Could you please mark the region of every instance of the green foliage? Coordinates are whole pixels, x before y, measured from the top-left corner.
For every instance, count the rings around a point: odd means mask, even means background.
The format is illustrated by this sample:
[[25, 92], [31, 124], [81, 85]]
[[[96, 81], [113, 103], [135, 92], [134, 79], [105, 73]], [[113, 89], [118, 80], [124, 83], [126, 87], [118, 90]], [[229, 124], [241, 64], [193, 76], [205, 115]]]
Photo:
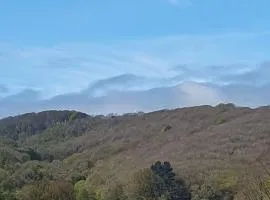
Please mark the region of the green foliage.
[[67, 178], [74, 184], [78, 182], [83, 180], [84, 182], [86, 180], [86, 176], [84, 176], [79, 172], [72, 174]]
[[82, 181], [78, 181], [74, 186], [75, 196], [76, 200], [88, 200], [89, 196], [89, 194], [87, 190], [86, 189], [85, 184], [85, 180], [80, 180]]
[[15, 188], [14, 182], [13, 182], [12, 178], [10, 178], [9, 176], [5, 178], [6, 179], [1, 180], [0, 185], [0, 191], [7, 192], [12, 192]]
[[264, 182], [264, 183], [267, 189], [268, 187], [270, 190], [270, 179], [269, 179]]
[[30, 160], [36, 160], [41, 161], [41, 155], [38, 153], [33, 149], [29, 147], [30, 148], [22, 149], [18, 149], [18, 152], [26, 154], [29, 156]]
[[0, 146], [2, 147], [17, 148], [18, 146], [17, 142], [11, 139], [4, 137], [0, 136]]
[[216, 200], [221, 198], [222, 197], [222, 193], [212, 186], [207, 184], [204, 184], [200, 185], [192, 185], [191, 188], [191, 200]]
[[107, 187], [103, 186], [104, 187], [99, 187], [99, 188], [95, 190], [94, 195], [94, 199], [97, 200], [105, 200], [106, 194], [106, 193], [108, 189]]
[[69, 118], [69, 121], [72, 121], [77, 119], [80, 118], [81, 113], [79, 113], [75, 111], [71, 111]]
[[192, 200], [221, 200], [225, 199], [228, 200], [232, 200], [237, 191], [239, 182], [239, 179], [236, 172], [235, 171], [227, 170], [222, 170], [224, 171], [216, 170], [218, 171], [213, 171], [206, 176], [200, 177], [203, 179], [202, 180], [192, 185], [191, 186], [190, 188]]
[[72, 184], [69, 183], [64, 181], [51, 181], [47, 182], [40, 182], [36, 183], [33, 185], [28, 185], [24, 186], [21, 190], [17, 192], [16, 197], [19, 200], [75, 200], [75, 197], [73, 188]]
[[10, 175], [7, 171], [0, 168], [0, 200], [13, 200], [14, 198], [13, 193], [15, 188], [14, 187], [13, 182], [9, 179], [9, 175]]
[[232, 103], [221, 103], [216, 106], [217, 108], [221, 109], [222, 112], [228, 111], [229, 109], [233, 109], [237, 107]]
[[[23, 185], [30, 184], [34, 183], [38, 181], [45, 181], [52, 180], [53, 178], [53, 169], [48, 163], [35, 161], [30, 161], [23, 164], [22, 165], [15, 173], [13, 173], [11, 177], [13, 181], [13, 184], [17, 187], [22, 187]], [[57, 171], [54, 172], [57, 173]]]
[[216, 176], [214, 181], [216, 186], [219, 190], [224, 191], [232, 192], [236, 191], [238, 184], [238, 179], [237, 175], [233, 172], [227, 171], [225, 171]]
[[156, 175], [161, 178], [165, 185], [164, 186], [166, 187], [161, 188], [160, 191], [162, 191], [162, 194], [168, 194], [170, 200], [176, 200], [180, 199], [182, 200], [186, 200], [190, 199], [190, 195], [188, 190], [184, 183], [184, 181], [175, 179], [175, 173], [174, 173], [170, 163], [168, 162], [164, 162], [163, 164], [159, 161], [152, 165], [151, 168], [152, 172]]
[[222, 118], [219, 118], [215, 119], [214, 123], [215, 125], [219, 125], [224, 123], [228, 120]]
[[241, 184], [241, 188], [239, 192], [236, 195], [235, 199], [238, 200], [269, 200], [270, 198], [270, 189], [267, 182], [269, 180], [266, 180], [259, 176], [251, 176], [249, 177], [245, 177], [243, 180], [244, 183]]
[[129, 199], [155, 199], [159, 197], [160, 197], [164, 190], [165, 186], [165, 185], [164, 181], [157, 175], [155, 175], [151, 169], [143, 169], [134, 174], [125, 188], [126, 190], [125, 192]]
[[[231, 200], [234, 194], [237, 200], [246, 200], [269, 199], [269, 193], [270, 183], [269, 179], [255, 182], [242, 181], [243, 185], [239, 188], [239, 179], [236, 173], [228, 172], [220, 173], [216, 176], [206, 177], [212, 181], [207, 182], [184, 179], [192, 183], [188, 188], [183, 180], [177, 179], [170, 162], [156, 162], [149, 168], [138, 171], [126, 183], [121, 173], [114, 173], [123, 170], [122, 166], [110, 166], [113, 172], [109, 171], [102, 164], [107, 165], [107, 159], [109, 164], [116, 162], [111, 162], [112, 156], [124, 153], [131, 148], [129, 138], [122, 133], [120, 121], [124, 119], [120, 117], [105, 118], [101, 117], [89, 117], [84, 114], [73, 111], [50, 111], [39, 113], [32, 113], [0, 120], [0, 200], [16, 200], [31, 200], [106, 200], [225, 200]], [[170, 131], [173, 135], [178, 126], [174, 123], [167, 121], [173, 124], [164, 127], [163, 132]], [[226, 112], [234, 107], [233, 105], [219, 105], [219, 112]], [[229, 117], [224, 117], [226, 113], [223, 117], [219, 117], [214, 121], [216, 125], [224, 123]], [[123, 135], [110, 135], [113, 125], [117, 125], [116, 131]], [[182, 173], [184, 177], [190, 177], [189, 173]], [[194, 180], [199, 176], [194, 171]], [[138, 139], [134, 134], [134, 141]], [[119, 183], [118, 179], [124, 181]], [[130, 170], [134, 169], [132, 165]]]
[[102, 176], [102, 174], [96, 173], [92, 174], [90, 174], [85, 183], [86, 188], [89, 193], [90, 199], [101, 200], [118, 200], [122, 199], [123, 195], [123, 186], [117, 182], [113, 181], [112, 183], [111, 180], [105, 176]]
[[99, 187], [95, 192], [94, 200], [122, 200], [124, 198], [123, 187], [120, 185], [116, 183], [114, 184], [116, 185], [105, 186]]
[[122, 185], [117, 183], [113, 183], [115, 184], [108, 188], [108, 189], [105, 196], [105, 200], [120, 200], [124, 198], [124, 190]]
[[58, 124], [64, 124], [70, 121], [72, 121], [76, 119], [82, 119], [87, 117], [89, 116], [83, 113], [71, 111], [43, 111], [45, 112], [35, 113], [30, 113], [14, 117], [10, 117], [0, 120], [0, 136], [5, 137], [16, 140], [20, 139], [25, 138], [28, 136], [35, 135], [48, 128]]
[[175, 180], [175, 173], [174, 173], [170, 163], [166, 162], [162, 163], [158, 161], [148, 169], [141, 170], [134, 174], [128, 185], [126, 189], [127, 194], [129, 199], [154, 199], [185, 200], [190, 200], [190, 195], [187, 188], [184, 183], [180, 180]]
[[67, 178], [75, 184], [77, 182], [81, 180], [85, 180], [94, 164], [91, 162], [87, 155], [77, 153], [77, 154], [75, 153], [63, 160], [63, 163], [66, 170], [67, 168]]
[[17, 200], [14, 195], [13, 193], [7, 192], [8, 191], [2, 192], [0, 190], [0, 200]]
[[12, 148], [3, 146], [5, 147], [0, 147], [0, 168], [6, 169], [6, 170], [10, 171], [14, 171], [18, 166], [19, 165], [29, 160], [30, 160], [30, 156], [24, 153], [21, 153]]

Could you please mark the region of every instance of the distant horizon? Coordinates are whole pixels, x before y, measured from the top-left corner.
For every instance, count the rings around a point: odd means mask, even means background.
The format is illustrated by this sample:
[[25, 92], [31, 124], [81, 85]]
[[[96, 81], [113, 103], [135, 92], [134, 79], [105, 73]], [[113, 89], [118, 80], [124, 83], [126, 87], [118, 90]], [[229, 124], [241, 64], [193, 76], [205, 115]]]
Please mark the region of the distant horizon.
[[44, 110], [33, 112], [19, 113], [21, 114], [12, 115], [4, 117], [0, 117], [0, 120], [8, 118], [12, 118], [29, 114], [37, 114], [45, 112], [66, 112], [64, 111], [71, 112], [76, 112], [85, 114], [89, 116], [90, 117], [97, 117], [101, 116], [106, 117], [114, 116], [118, 117], [122, 117], [126, 115], [136, 115], [141, 113], [146, 114], [150, 114], [156, 112], [160, 112], [165, 110], [168, 111], [173, 111], [175, 110], [199, 107], [210, 107], [215, 108], [222, 105], [232, 105], [236, 108], [248, 108], [254, 110], [269, 107], [270, 109], [270, 103], [269, 105], [255, 106], [257, 107], [241, 106], [237, 105], [227, 102], [229, 103], [221, 103], [214, 105], [206, 105], [208, 104], [202, 105], [182, 107], [168, 108], [167, 108], [149, 111], [146, 112], [137, 110], [139, 111], [121, 113], [119, 114], [117, 113], [96, 114], [93, 114], [77, 110], [69, 109], [60, 109]]

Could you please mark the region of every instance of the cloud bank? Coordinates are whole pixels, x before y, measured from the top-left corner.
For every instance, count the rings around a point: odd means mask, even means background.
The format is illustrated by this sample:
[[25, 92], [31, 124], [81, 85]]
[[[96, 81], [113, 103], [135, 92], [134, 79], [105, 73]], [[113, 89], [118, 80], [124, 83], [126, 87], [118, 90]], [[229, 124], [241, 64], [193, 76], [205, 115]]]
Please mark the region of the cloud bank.
[[222, 102], [232, 102], [238, 105], [253, 107], [270, 104], [270, 64], [269, 60], [270, 44], [268, 45], [269, 32], [260, 33], [237, 33], [213, 35], [201, 35], [168, 37], [146, 40], [126, 41], [104, 44], [65, 44], [49, 47], [15, 47], [11, 45], [0, 45], [0, 117], [48, 109], [74, 109], [93, 114], [120, 113], [140, 111], [149, 111], [166, 108], [171, 108], [206, 104], [215, 105]]
[[[17, 94], [8, 96], [0, 100], [0, 112], [2, 117], [12, 115], [28, 112], [39, 111], [49, 109], [67, 109], [78, 110], [92, 114], [124, 113], [142, 111], [146, 112], [155, 110], [190, 106], [201, 105], [216, 105], [220, 103], [225, 103], [232, 102], [237, 105], [253, 107], [270, 104], [270, 82], [267, 74], [270, 66], [267, 61], [260, 64], [253, 70], [235, 74], [225, 70], [227, 66], [212, 66], [207, 76], [202, 69], [193, 74], [191, 68], [185, 67], [178, 67], [179, 75], [169, 78], [150, 78], [129, 74], [125, 74], [98, 81], [91, 84], [85, 89], [78, 92], [57, 95], [51, 98], [45, 100], [40, 98], [40, 92], [35, 90], [25, 90]], [[215, 80], [211, 82], [206, 80]], [[151, 87], [151, 89], [146, 88]]]

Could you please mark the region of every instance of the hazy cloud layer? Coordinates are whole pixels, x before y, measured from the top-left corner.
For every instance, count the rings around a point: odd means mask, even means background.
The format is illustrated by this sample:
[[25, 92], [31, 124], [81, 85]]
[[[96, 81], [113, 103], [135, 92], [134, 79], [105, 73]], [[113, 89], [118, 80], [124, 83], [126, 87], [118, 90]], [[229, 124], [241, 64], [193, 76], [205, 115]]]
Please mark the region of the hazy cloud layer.
[[[182, 80], [191, 79], [191, 76], [200, 76], [200, 72], [204, 74], [204, 78], [225, 72], [224, 77], [220, 77], [221, 81], [231, 81], [227, 75], [241, 73], [245, 70], [252, 70], [259, 63], [269, 59], [270, 47], [269, 32], [251, 33], [243, 33], [237, 33], [210, 35], [186, 35], [171, 37], [167, 37], [145, 40], [110, 42], [106, 44], [64, 44], [46, 47], [19, 47], [5, 44], [0, 44], [0, 61], [1, 65], [0, 84], [4, 84], [9, 90], [9, 94], [17, 93], [29, 88], [40, 91], [43, 98], [50, 98], [56, 95], [72, 92], [78, 92], [88, 87], [90, 83], [116, 76], [123, 74], [131, 74], [138, 76], [167, 79], [178, 75]], [[172, 69], [178, 66], [187, 66], [182, 75]], [[184, 74], [189, 76], [184, 78]]]
[[[201, 105], [216, 105], [220, 103], [232, 102], [238, 105], [254, 107], [270, 104], [270, 79], [265, 79], [270, 75], [264, 74], [270, 69], [266, 61], [250, 71], [229, 75], [231, 72], [224, 70], [226, 66], [215, 66], [220, 69], [215, 72], [215, 67], [207, 76], [203, 73], [192, 73], [192, 69], [186, 66], [181, 69], [178, 66], [179, 75], [169, 78], [149, 78], [130, 74], [126, 74], [97, 81], [89, 85], [89, 87], [79, 92], [55, 96], [47, 100], [42, 100], [39, 98], [40, 92], [33, 90], [25, 90], [15, 95], [11, 95], [0, 100], [0, 117], [27, 112], [38, 111], [46, 109], [73, 109], [83, 111], [92, 114], [123, 113], [141, 111], [151, 111], [159, 109]], [[220, 80], [215, 83], [208, 81], [203, 81], [202, 79], [211, 80], [211, 79]], [[202, 81], [188, 81], [188, 77], [199, 80]], [[181, 76], [186, 77], [185, 81], [181, 81]], [[137, 85], [141, 85], [144, 89], [140, 89]], [[159, 87], [158, 84], [168, 86]], [[150, 85], [152, 89], [147, 89]]]
[[270, 68], [269, 55], [270, 51], [269, 32], [263, 33], [238, 33], [214, 35], [201, 35], [169, 37], [148, 40], [126, 41], [105, 44], [65, 44], [44, 48], [25, 47], [21, 48], [8, 45], [0, 45], [0, 61], [1, 65], [0, 82], [0, 117], [45, 109], [76, 109], [90, 113], [131, 112], [139, 110], [146, 111], [164, 108], [170, 108], [203, 104], [216, 104], [220, 102], [232, 102], [239, 105], [254, 106], [269, 104], [270, 84]]

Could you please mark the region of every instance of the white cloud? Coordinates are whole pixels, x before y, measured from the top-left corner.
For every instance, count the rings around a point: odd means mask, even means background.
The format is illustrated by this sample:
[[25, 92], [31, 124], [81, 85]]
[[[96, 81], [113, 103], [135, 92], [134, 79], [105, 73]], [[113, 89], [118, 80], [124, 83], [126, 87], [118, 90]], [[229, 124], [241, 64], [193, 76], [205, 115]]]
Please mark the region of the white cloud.
[[[131, 91], [111, 91], [102, 96], [97, 97], [89, 96], [85, 92], [62, 95], [53, 98], [49, 100], [43, 101], [38, 99], [38, 93], [31, 90], [0, 100], [0, 117], [28, 112], [38, 111], [52, 109], [66, 109], [77, 110], [91, 114], [125, 113], [137, 111], [145, 111], [145, 112], [168, 108], [174, 108], [186, 106], [209, 105], [213, 106], [222, 103], [231, 102], [241, 106], [248, 106], [255, 107], [270, 104], [270, 97], [269, 93], [270, 87], [270, 83], [262, 86], [238, 84], [223, 86], [206, 83], [199, 83], [187, 81], [171, 87], [166, 87], [154, 88], [149, 90]], [[96, 87], [103, 88], [103, 84]], [[106, 84], [110, 83], [109, 79]]]
[[187, 82], [180, 85], [179, 84], [179, 89], [184, 93], [186, 94], [185, 105], [185, 106], [204, 105], [215, 105], [217, 104], [225, 101], [225, 99], [219, 92], [219, 91], [213, 88], [206, 86], [205, 85], [191, 82]]
[[[105, 45], [94, 44], [67, 44], [57, 45], [45, 48], [31, 47], [19, 47], [0, 45], [0, 71], [0, 91], [3, 84], [6, 93], [1, 94], [0, 99], [6, 96], [19, 93], [28, 88], [39, 92], [39, 98], [48, 99], [57, 95], [75, 93], [79, 94], [83, 91], [91, 90], [93, 94], [107, 94], [114, 90], [127, 92], [127, 86], [132, 92], [145, 91], [153, 88], [168, 87], [188, 81], [194, 81], [200, 85], [181, 85], [179, 95], [188, 95], [189, 100], [192, 104], [207, 102], [211, 103], [226, 99], [230, 99], [242, 103], [244, 99], [236, 97], [233, 89], [218, 88], [219, 85], [237, 84], [249, 91], [250, 86], [242, 86], [252, 81], [257, 86], [262, 83], [269, 84], [269, 63], [259, 64], [269, 59], [270, 47], [265, 39], [270, 33], [266, 31], [259, 33], [236, 33], [209, 35], [187, 35], [132, 41], [112, 42]], [[178, 97], [174, 95], [175, 99], [167, 101], [163, 99], [158, 102], [155, 108], [164, 106], [185, 105], [182, 100], [176, 101]], [[126, 105], [125, 109], [132, 108], [154, 109], [153, 107], [141, 102], [138, 106], [136, 102], [130, 103], [119, 101]], [[87, 104], [88, 99], [82, 99], [83, 105], [79, 97], [77, 96], [76, 108], [85, 108], [93, 104]], [[258, 105], [267, 102], [265, 97], [261, 94], [261, 98], [253, 99], [254, 104]], [[112, 82], [112, 77], [122, 74], [131, 74], [127, 80], [122, 77], [117, 77], [118, 82]], [[117, 97], [114, 102], [106, 101], [104, 105], [109, 105], [110, 109], [116, 105]], [[102, 84], [95, 88], [90, 88], [98, 81]], [[212, 86], [202, 87], [202, 83], [212, 84]], [[0, 115], [4, 108], [0, 107]], [[32, 104], [29, 108], [34, 108]], [[256, 52], [265, 52], [259, 54]], [[204, 93], [198, 96], [200, 92]], [[256, 93], [252, 92], [251, 96]], [[73, 102], [70, 97], [69, 101]]]

